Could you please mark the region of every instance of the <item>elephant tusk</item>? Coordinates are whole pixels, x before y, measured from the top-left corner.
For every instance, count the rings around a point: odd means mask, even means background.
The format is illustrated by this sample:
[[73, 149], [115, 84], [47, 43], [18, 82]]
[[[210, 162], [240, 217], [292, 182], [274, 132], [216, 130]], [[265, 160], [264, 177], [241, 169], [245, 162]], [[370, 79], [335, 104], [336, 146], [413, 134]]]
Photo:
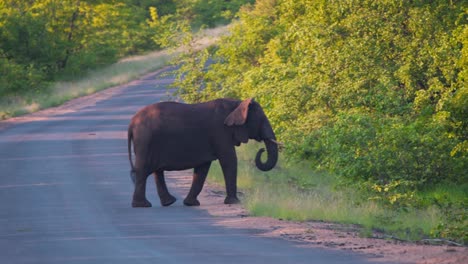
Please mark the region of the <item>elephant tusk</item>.
[[284, 144], [285, 143], [279, 142], [273, 139], [269, 139], [269, 140], [279, 146], [284, 146]]

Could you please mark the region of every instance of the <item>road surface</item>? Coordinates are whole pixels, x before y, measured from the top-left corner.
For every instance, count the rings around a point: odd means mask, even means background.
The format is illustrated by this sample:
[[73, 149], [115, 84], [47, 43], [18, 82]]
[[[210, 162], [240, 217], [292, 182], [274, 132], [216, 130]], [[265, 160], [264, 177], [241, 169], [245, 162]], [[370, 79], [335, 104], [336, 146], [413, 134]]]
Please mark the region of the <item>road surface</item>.
[[[181, 202], [186, 193], [180, 189], [170, 189], [179, 199], [172, 207], [161, 207], [157, 198], [153, 178], [149, 178], [147, 197], [153, 204], [153, 208], [130, 208], [133, 186], [129, 177], [129, 165], [127, 155], [126, 130], [131, 116], [139, 109], [145, 105], [167, 99], [165, 86], [172, 81], [169, 76], [154, 73], [134, 82], [68, 103], [64, 106], [0, 123], [0, 264], [26, 263], [203, 263], [373, 263], [363, 257], [346, 252], [302, 248], [297, 244], [279, 239], [257, 237], [254, 230], [229, 229], [213, 225], [214, 219], [202, 207], [184, 207]], [[168, 182], [177, 181], [177, 177], [169, 177]], [[219, 206], [225, 206], [221, 198]]]

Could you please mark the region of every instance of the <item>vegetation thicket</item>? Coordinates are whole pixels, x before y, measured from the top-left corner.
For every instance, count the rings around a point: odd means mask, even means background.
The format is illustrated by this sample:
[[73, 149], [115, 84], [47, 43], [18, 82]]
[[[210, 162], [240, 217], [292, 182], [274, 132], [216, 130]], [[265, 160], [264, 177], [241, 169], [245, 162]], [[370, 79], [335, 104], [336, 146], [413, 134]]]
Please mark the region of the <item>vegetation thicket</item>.
[[[55, 93], [53, 81], [76, 80], [85, 76], [93, 70], [107, 66], [125, 56], [141, 54], [160, 49], [165, 37], [178, 29], [176, 22], [182, 18], [187, 19], [196, 27], [200, 27], [204, 24], [211, 26], [229, 22], [242, 4], [250, 1], [244, 0], [228, 1], [172, 0], [101, 0], [94, 1], [82, 0], [33, 0], [29, 1], [7, 0], [0, 0], [0, 120], [24, 112], [24, 108], [38, 109], [27, 105], [41, 105], [38, 108], [50, 106], [48, 102], [36, 102], [38, 98], [46, 98]], [[24, 103], [26, 107], [16, 107]], [[154, 70], [153, 66], [146, 70]], [[127, 69], [133, 73], [135, 69]], [[57, 98], [57, 102], [64, 101]]]
[[[312, 0], [257, 0], [255, 4], [242, 8], [228, 35], [214, 48], [190, 54], [184, 57], [181, 77], [176, 85], [180, 96], [191, 103], [221, 97], [254, 98], [261, 103], [281, 140], [285, 142], [285, 157], [291, 160], [304, 160], [313, 170], [324, 171], [337, 175], [342, 185], [353, 185], [368, 199], [372, 199], [393, 210], [406, 211], [436, 206], [447, 214], [432, 233], [467, 242], [468, 168], [468, 55], [468, 5], [466, 1], [408, 1], [390, 0], [380, 1], [360, 0], [338, 1]], [[289, 181], [299, 186], [305, 180], [289, 175]], [[452, 187], [465, 193], [461, 197], [451, 193]], [[448, 187], [446, 192], [439, 192], [441, 186]]]
[[[44, 82], [53, 80], [59, 75], [65, 73], [72, 75], [97, 66], [108, 64], [125, 55], [132, 54], [148, 49], [155, 49], [157, 45], [149, 38], [154, 34], [146, 24], [147, 15], [145, 9], [119, 1], [73, 1], [69, 0], [61, 1], [48, 0], [38, 1], [25, 1], [4, 0], [0, 2], [0, 63], [2, 71], [0, 75], [0, 94], [4, 95], [14, 93], [18, 94], [27, 90], [44, 88]], [[146, 37], [140, 36], [146, 33]]]

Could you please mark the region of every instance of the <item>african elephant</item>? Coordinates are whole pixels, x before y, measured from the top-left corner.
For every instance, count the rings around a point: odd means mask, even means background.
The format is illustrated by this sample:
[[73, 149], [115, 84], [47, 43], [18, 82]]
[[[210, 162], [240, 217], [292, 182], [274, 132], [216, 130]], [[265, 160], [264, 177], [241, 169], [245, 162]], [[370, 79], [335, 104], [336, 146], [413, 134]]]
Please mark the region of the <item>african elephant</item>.
[[[259, 141], [264, 141], [267, 151], [267, 159], [264, 163], [260, 158], [266, 149], [262, 148], [257, 152], [255, 160], [257, 168], [263, 171], [271, 170], [276, 164], [278, 157], [278, 147], [275, 135], [269, 121], [260, 105], [252, 99], [247, 99], [243, 101], [231, 99], [218, 99], [212, 101], [194, 104], [188, 104], [173, 102], [161, 102], [147, 106], [137, 112], [130, 122], [128, 130], [128, 149], [131, 168], [131, 177], [135, 185], [132, 207], [152, 207], [151, 203], [147, 200], [145, 195], [147, 177], [152, 173], [154, 174], [158, 195], [163, 206], [168, 206], [175, 202], [176, 198], [169, 193], [165, 182], [164, 171], [181, 170], [194, 168], [191, 188], [183, 203], [188, 206], [194, 206], [200, 204], [197, 198], [202, 189], [212, 161], [219, 160], [224, 176], [227, 194], [224, 204], [232, 204], [240, 202], [237, 196], [237, 159], [235, 147], [252, 139]], [[135, 158], [135, 163], [132, 162], [132, 141]]]

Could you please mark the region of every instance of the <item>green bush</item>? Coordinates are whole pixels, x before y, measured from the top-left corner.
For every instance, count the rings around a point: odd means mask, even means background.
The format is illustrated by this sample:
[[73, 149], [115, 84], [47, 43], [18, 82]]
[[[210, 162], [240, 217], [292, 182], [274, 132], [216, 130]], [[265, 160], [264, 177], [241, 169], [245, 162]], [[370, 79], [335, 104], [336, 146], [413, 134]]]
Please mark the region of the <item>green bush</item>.
[[41, 72], [35, 69], [32, 65], [28, 66], [18, 64], [13, 61], [2, 57], [0, 52], [0, 95], [8, 95], [21, 93], [33, 89], [38, 89], [43, 81]]
[[2, 64], [11, 63], [4, 71], [18, 74], [15, 82], [5, 81], [10, 77], [1, 77], [0, 96], [5, 91], [12, 91], [16, 93], [23, 93], [33, 87], [38, 90], [42, 87], [33, 84], [38, 79], [48, 81], [76, 78], [97, 67], [110, 64], [127, 55], [132, 55], [160, 49], [168, 35], [176, 34], [180, 28], [177, 24], [181, 21], [199, 26], [205, 25], [212, 26], [228, 23], [243, 4], [254, 2], [250, 0], [220, 1], [201, 1], [183, 0], [179, 1], [145, 0], [81, 1], [68, 0], [58, 1], [42, 0], [30, 1], [0, 0], [0, 45]]
[[[216, 48], [189, 56], [179, 75], [178, 92], [187, 101], [205, 100], [220, 97], [255, 98], [264, 108], [280, 140], [285, 142], [288, 159], [306, 160], [314, 169], [331, 171], [340, 176], [343, 182], [361, 188], [362, 194], [392, 208], [406, 208], [422, 206], [417, 193], [426, 188], [449, 183], [460, 184], [468, 181], [468, 84], [468, 28], [466, 11], [468, 6], [466, 1], [380, 1], [362, 0], [340, 1], [284, 0], [257, 0], [254, 6], [242, 8], [238, 20], [231, 27], [231, 34], [223, 38]], [[206, 68], [206, 58], [213, 57], [213, 64]], [[452, 237], [459, 231], [454, 227]]]
[[293, 151], [301, 151], [300, 154], [303, 158], [311, 160], [314, 166], [328, 169], [345, 178], [352, 180], [372, 181], [381, 184], [386, 184], [393, 180], [407, 180], [415, 183], [415, 187], [427, 184], [434, 184], [446, 180], [457, 182], [464, 182], [468, 180], [467, 176], [463, 172], [468, 170], [466, 157], [461, 156], [452, 156], [451, 152], [458, 142], [450, 140], [450, 135], [447, 129], [446, 120], [429, 120], [423, 119], [412, 122], [408, 122], [396, 117], [390, 118], [373, 116], [365, 113], [352, 113], [346, 112], [337, 114], [335, 119], [328, 125], [321, 128], [306, 136], [305, 144], [295, 147]]
[[221, 24], [226, 24], [230, 22], [241, 6], [247, 3], [253, 4], [256, 1], [252, 0], [236, 0], [230, 1], [205, 0], [201, 1], [196, 1], [193, 8], [193, 12], [196, 14], [193, 20], [194, 27], [197, 27], [203, 25], [207, 26], [211, 28], [217, 26]]
[[467, 26], [465, 10], [467, 3], [458, 1], [412, 2], [391, 1], [379, 2], [363, 0], [349, 1], [283, 1], [258, 0], [254, 6], [242, 9], [238, 16], [240, 20], [231, 27], [231, 35], [224, 38], [211, 54], [215, 63], [205, 69], [207, 55], [191, 57], [191, 66], [182, 69], [179, 93], [186, 100], [205, 100], [218, 97], [255, 97], [264, 107], [277, 133], [287, 143], [287, 149], [291, 155], [307, 159], [317, 168], [330, 170], [350, 180], [373, 181], [381, 185], [396, 180], [414, 181], [414, 188], [446, 180], [459, 182], [467, 180], [467, 158], [466, 85], [466, 42]]
[[41, 89], [36, 85], [32, 85], [38, 80], [52, 81], [65, 76], [75, 76], [96, 67], [109, 64], [126, 55], [156, 49], [160, 46], [151, 39], [158, 32], [148, 24], [149, 12], [146, 4], [138, 3], [141, 1], [74, 1], [70, 0], [58, 1], [24, 1], [0, 0], [0, 47], [2, 64], [8, 63], [7, 69], [1, 69], [6, 72], [15, 72], [17, 78], [13, 83], [5, 84], [6, 76], [0, 77], [3, 81], [0, 92], [11, 91], [19, 94], [32, 89]]

